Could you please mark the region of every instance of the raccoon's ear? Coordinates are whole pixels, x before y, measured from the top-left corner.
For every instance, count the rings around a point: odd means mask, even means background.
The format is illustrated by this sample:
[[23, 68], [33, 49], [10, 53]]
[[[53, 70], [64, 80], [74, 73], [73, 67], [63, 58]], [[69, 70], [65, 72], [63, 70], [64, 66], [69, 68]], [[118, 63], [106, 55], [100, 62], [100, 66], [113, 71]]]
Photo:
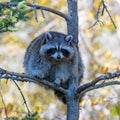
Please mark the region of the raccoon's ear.
[[66, 41], [70, 43], [72, 40], [73, 42], [73, 36], [71, 35], [67, 35], [65, 39]]
[[50, 32], [46, 32], [45, 34], [45, 38], [46, 42], [50, 41], [52, 38], [52, 34]]

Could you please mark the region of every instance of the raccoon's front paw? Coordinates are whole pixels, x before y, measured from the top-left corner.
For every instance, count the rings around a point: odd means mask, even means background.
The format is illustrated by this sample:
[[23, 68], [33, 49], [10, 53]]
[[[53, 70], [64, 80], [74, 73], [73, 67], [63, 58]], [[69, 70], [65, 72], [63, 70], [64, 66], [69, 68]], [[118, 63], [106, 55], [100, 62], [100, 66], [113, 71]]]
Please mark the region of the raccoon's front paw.
[[37, 79], [44, 79], [45, 77], [45, 75], [43, 74], [34, 74], [34, 77]]
[[34, 76], [34, 78], [40, 80], [38, 79], [42, 79], [38, 76]]
[[60, 86], [61, 83], [61, 79], [60, 78], [56, 78], [54, 82], [53, 82], [55, 86]]

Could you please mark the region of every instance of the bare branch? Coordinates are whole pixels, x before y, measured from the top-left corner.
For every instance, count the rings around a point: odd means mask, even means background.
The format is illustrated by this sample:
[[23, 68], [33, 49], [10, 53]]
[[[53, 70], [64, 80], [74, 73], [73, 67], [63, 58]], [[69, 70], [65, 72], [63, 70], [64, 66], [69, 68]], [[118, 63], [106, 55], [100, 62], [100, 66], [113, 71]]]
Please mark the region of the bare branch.
[[96, 15], [96, 19], [98, 20], [99, 18], [100, 10], [102, 3], [102, 1], [101, 1], [98, 8]]
[[[99, 16], [101, 12], [101, 16], [105, 15], [104, 14], [105, 9], [107, 13], [115, 29], [117, 29], [117, 27], [108, 9], [106, 4], [105, 4], [104, 0], [101, 0], [101, 1], [98, 8], [96, 15], [96, 20], [94, 24], [90, 27], [89, 28], [89, 29], [93, 27], [99, 22], [104, 23], [100, 20]], [[102, 10], [100, 10], [101, 8], [102, 6]]]
[[0, 93], [0, 94], [4, 108], [4, 110], [6, 118], [8, 118], [8, 114], [6, 106], [1, 92]]
[[45, 15], [42, 9], [41, 8], [41, 13], [43, 18], [45, 18]]
[[[38, 22], [38, 18], [37, 14], [36, 7], [33, 7], [35, 18], [36, 22]], [[33, 5], [35, 5], [35, 4], [34, 0], [32, 0]]]
[[[51, 8], [50, 8], [43, 6], [38, 5], [29, 3], [27, 3], [25, 4], [29, 7], [32, 7], [38, 9], [47, 11], [55, 14], [59, 16], [65, 18], [63, 19], [67, 20], [67, 16], [63, 13], [58, 11]], [[8, 7], [13, 6], [17, 6], [18, 4], [18, 2], [0, 2], [0, 6]]]
[[[118, 84], [119, 86], [120, 82], [119, 81], [115, 81], [115, 80], [110, 81], [110, 80], [120, 76], [120, 71], [117, 71], [113, 73], [107, 73], [109, 74], [102, 75], [98, 77], [94, 80], [91, 82], [84, 84], [77, 89], [77, 93], [79, 94], [80, 93], [81, 95], [81, 92], [84, 93], [88, 91], [102, 87], [106, 87], [105, 86]], [[101, 83], [97, 84], [99, 83], [97, 82], [103, 82]]]
[[32, 115], [31, 114], [31, 113], [27, 104], [27, 102], [19, 86], [16, 81], [13, 80], [13, 81], [17, 87], [23, 99], [23, 100], [28, 112], [28, 116]]
[[99, 19], [97, 19], [93, 25], [88, 28], [89, 29], [93, 28], [97, 23], [102, 23], [102, 25], [104, 25], [103, 21]]
[[112, 23], [115, 29], [117, 29], [117, 27], [109, 11], [104, 1], [105, 0], [102, 0], [103, 7], [102, 16], [104, 12], [104, 8], [108, 14], [108, 16], [109, 16]]
[[10, 72], [1, 68], [0, 69], [0, 79], [6, 78], [4, 79], [10, 79], [23, 82], [31, 82], [41, 86], [41, 84], [49, 87], [52, 89], [59, 91], [62, 93], [65, 93], [66, 91], [66, 90], [59, 86], [54, 86], [56, 85], [46, 80], [33, 78], [23, 73], [20, 73]]
[[99, 20], [100, 9], [102, 4], [102, 0], [99, 5], [98, 9], [96, 13], [96, 20], [94, 24], [89, 27], [89, 29], [90, 29], [95, 26], [98, 22], [101, 22], [101, 20]]
[[115, 81], [105, 82], [104, 82], [100, 84], [94, 85], [96, 86], [92, 86], [88, 88], [87, 88], [80, 93], [80, 97], [82, 97], [85, 93], [90, 91], [93, 90], [104, 87], [114, 85], [120, 85], [120, 81], [117, 81], [113, 80]]

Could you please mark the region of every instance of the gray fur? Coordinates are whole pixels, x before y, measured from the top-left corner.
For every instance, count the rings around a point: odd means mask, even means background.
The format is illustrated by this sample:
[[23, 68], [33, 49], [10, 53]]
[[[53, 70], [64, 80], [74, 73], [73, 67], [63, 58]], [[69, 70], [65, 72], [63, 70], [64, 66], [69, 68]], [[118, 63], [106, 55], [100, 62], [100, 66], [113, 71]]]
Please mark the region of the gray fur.
[[[76, 78], [76, 84], [78, 87], [80, 83], [83, 76], [83, 65], [79, 51], [76, 45], [75, 46], [72, 40], [73, 39], [70, 35], [66, 35], [58, 32], [47, 32], [40, 35], [32, 41], [30, 45], [28, 46], [24, 59], [24, 64], [25, 70], [27, 74], [33, 76], [31, 77], [43, 78], [56, 84], [56, 85], [60, 85], [65, 88], [68, 88], [69, 82], [70, 77], [73, 76]], [[63, 102], [65, 102], [65, 97], [59, 91], [55, 91], [55, 95], [56, 94], [58, 98], [62, 99]]]
[[65, 39], [67, 41], [71, 42], [73, 40], [73, 36], [72, 35], [68, 35]]

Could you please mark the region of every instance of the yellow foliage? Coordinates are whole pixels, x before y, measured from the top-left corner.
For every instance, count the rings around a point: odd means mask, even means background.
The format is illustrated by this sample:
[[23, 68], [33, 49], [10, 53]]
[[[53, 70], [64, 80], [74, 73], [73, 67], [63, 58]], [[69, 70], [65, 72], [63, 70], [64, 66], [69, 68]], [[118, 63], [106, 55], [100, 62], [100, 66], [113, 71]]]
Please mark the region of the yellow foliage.
[[105, 120], [105, 115], [103, 111], [100, 111], [99, 114], [99, 120]]
[[100, 72], [101, 74], [105, 74], [108, 73], [109, 67], [107, 66], [103, 66], [102, 68], [101, 66]]
[[12, 103], [8, 103], [6, 109], [7, 109], [7, 113], [8, 113], [12, 112], [13, 108], [13, 104]]
[[92, 106], [99, 104], [103, 104], [104, 100], [103, 98], [92, 98], [91, 103]]
[[100, 49], [101, 45], [101, 43], [100, 42], [96, 42], [94, 43], [93, 44], [93, 51], [95, 51], [99, 49]]
[[92, 4], [97, 8], [98, 8], [100, 4], [101, 1], [96, 1]]
[[107, 51], [104, 53], [104, 57], [108, 59], [112, 57], [112, 52], [111, 51]]
[[92, 67], [93, 71], [94, 70], [98, 69], [98, 65], [94, 64]]
[[42, 112], [44, 108], [43, 103], [39, 102], [36, 101], [36, 104], [34, 106], [33, 111]]
[[117, 72], [118, 71], [120, 70], [120, 66], [119, 64], [116, 68]]
[[83, 99], [80, 103], [80, 106], [83, 107], [84, 107], [84, 106], [86, 102], [87, 101]]

